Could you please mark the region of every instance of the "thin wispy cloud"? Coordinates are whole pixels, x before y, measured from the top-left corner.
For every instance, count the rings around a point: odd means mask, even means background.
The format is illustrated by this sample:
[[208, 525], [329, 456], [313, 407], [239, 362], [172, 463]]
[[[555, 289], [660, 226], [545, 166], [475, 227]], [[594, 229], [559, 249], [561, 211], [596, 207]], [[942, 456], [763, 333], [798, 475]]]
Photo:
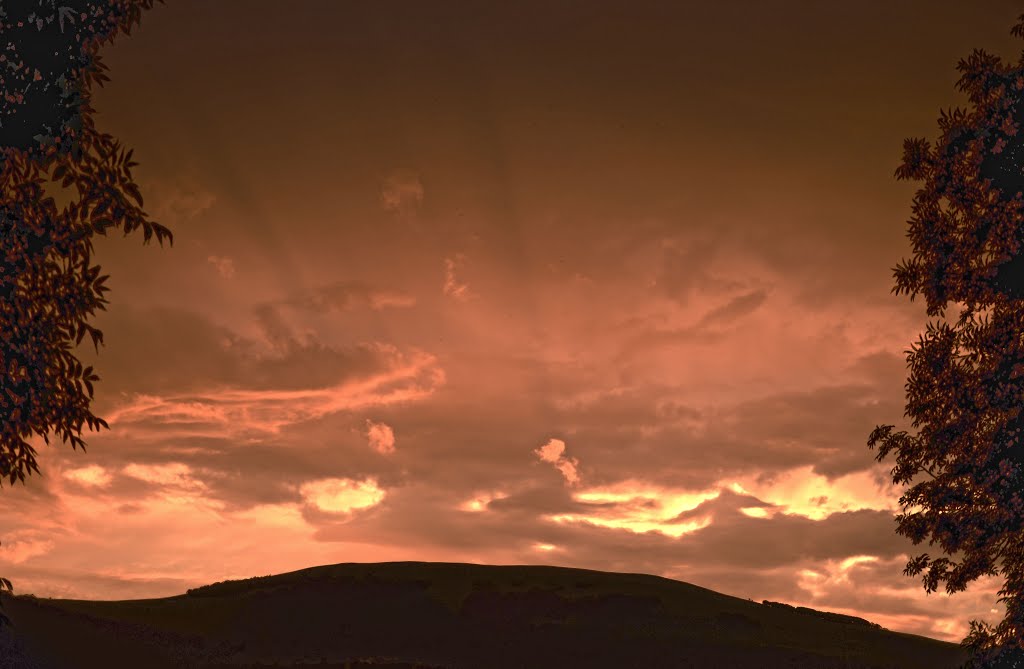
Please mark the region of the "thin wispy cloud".
[[14, 564], [21, 564], [33, 558], [49, 553], [56, 545], [55, 541], [48, 539], [31, 538], [34, 532], [26, 531], [5, 536], [0, 547], [0, 558]]
[[220, 276], [226, 279], [230, 279], [234, 276], [235, 270], [233, 260], [228, 257], [220, 257], [213, 255], [207, 256], [207, 261], [213, 265]]
[[409, 308], [416, 304], [416, 297], [402, 290], [383, 286], [374, 286], [362, 281], [336, 281], [313, 288], [302, 295], [289, 298], [280, 303], [291, 307], [318, 312], [346, 311], [362, 309], [382, 310], [390, 308]]
[[454, 256], [444, 259], [444, 274], [443, 293], [459, 301], [467, 301], [473, 296], [469, 288], [468, 284], [460, 281], [457, 276], [457, 271], [465, 264], [466, 260], [465, 254], [459, 253]]
[[218, 200], [217, 195], [207, 187], [201, 184], [195, 175], [176, 174], [171, 180], [146, 183], [144, 190], [146, 209], [154, 220], [167, 226], [173, 231], [177, 230], [176, 226], [194, 219], [215, 206]]
[[395, 353], [394, 367], [389, 370], [329, 387], [304, 390], [236, 390], [224, 389], [193, 397], [162, 397], [138, 395], [129, 403], [111, 412], [106, 420], [112, 426], [117, 425], [122, 429], [135, 424], [163, 425], [168, 434], [200, 436], [239, 436], [256, 432], [277, 433], [286, 426], [317, 419], [336, 412], [355, 411], [425, 399], [445, 383], [444, 370], [437, 365], [435, 356], [419, 352], [407, 356]]
[[411, 214], [418, 209], [423, 200], [424, 194], [424, 188], [419, 176], [416, 172], [408, 169], [395, 169], [384, 179], [380, 193], [380, 203], [385, 210], [400, 214]]

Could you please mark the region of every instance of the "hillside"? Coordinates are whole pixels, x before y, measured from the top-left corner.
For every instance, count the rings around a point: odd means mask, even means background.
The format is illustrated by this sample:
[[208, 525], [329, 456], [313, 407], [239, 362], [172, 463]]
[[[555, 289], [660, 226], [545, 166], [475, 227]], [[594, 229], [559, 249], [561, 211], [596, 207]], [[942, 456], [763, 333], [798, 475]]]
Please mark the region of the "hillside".
[[966, 660], [966, 653], [955, 644], [886, 630], [863, 619], [768, 602], [760, 604], [658, 576], [544, 566], [495, 566], [457, 563], [391, 562], [326, 565], [283, 574], [208, 585], [168, 598], [116, 601], [63, 600], [3, 595], [4, 608], [16, 626], [15, 632], [0, 632], [0, 665], [14, 669], [56, 669], [66, 667], [326, 667], [427, 668], [549, 668], [694, 667], [849, 669], [954, 669]]

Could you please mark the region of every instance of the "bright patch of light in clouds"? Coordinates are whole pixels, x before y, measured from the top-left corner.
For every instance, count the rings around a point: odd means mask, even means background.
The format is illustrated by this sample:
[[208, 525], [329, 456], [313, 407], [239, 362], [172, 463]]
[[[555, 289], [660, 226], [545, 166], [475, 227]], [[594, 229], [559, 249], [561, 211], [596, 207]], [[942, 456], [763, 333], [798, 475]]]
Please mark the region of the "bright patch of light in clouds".
[[471, 512], [480, 512], [486, 510], [488, 504], [495, 499], [503, 499], [509, 496], [506, 492], [492, 492], [479, 494], [471, 499], [463, 502], [457, 506], [461, 510]]
[[868, 562], [877, 562], [878, 558], [874, 556], [864, 555], [854, 556], [845, 559], [840, 562], [840, 566], [843, 576], [847, 577], [850, 570], [858, 564]]
[[667, 525], [660, 522], [629, 518], [620, 518], [610, 519], [592, 515], [570, 514], [553, 514], [546, 517], [556, 522], [583, 523], [602, 527], [627, 529], [637, 533], [643, 533], [651, 531], [656, 531], [673, 538], [678, 538], [685, 534], [710, 526], [711, 520], [695, 521], [671, 525]]
[[67, 479], [83, 485], [90, 486], [103, 487], [109, 484], [113, 477], [102, 467], [98, 465], [89, 465], [89, 466], [73, 469], [65, 470], [62, 474]]
[[[572, 495], [578, 501], [595, 504], [594, 511], [586, 514], [554, 514], [547, 517], [556, 522], [585, 523], [612, 528], [622, 528], [638, 533], [656, 531], [675, 538], [707, 526], [712, 522], [710, 516], [688, 520], [674, 519], [681, 513], [692, 510], [705, 501], [717, 498], [719, 494], [717, 490], [700, 493], [677, 493], [667, 490], [658, 490], [635, 481], [625, 481], [618, 484]], [[561, 449], [557, 447], [548, 451], [548, 458], [561, 453]], [[596, 505], [613, 502], [612, 506], [600, 507]]]
[[[854, 582], [851, 572], [858, 564], [878, 562], [878, 558], [873, 556], [852, 556], [842, 560], [825, 560], [814, 569], [806, 568], [796, 571], [796, 582], [800, 588], [810, 593], [813, 598], [822, 597], [831, 590], [838, 587], [850, 587]], [[879, 595], [896, 596], [902, 594], [902, 590], [892, 589], [879, 592]]]
[[190, 488], [204, 488], [205, 486], [202, 482], [194, 479], [191, 475], [192, 470], [188, 465], [181, 463], [172, 463], [156, 465], [142, 465], [133, 463], [124, 467], [122, 471], [125, 475], [151, 483], [168, 486], [176, 486]]
[[293, 527], [306, 526], [306, 521], [302, 518], [301, 511], [297, 504], [260, 504], [244, 510], [233, 513], [231, 518], [235, 521], [241, 521], [255, 523], [262, 526]]
[[799, 515], [815, 520], [821, 520], [834, 513], [850, 510], [863, 509], [893, 510], [899, 508], [897, 502], [899, 495], [894, 488], [880, 489], [872, 472], [863, 470], [851, 473], [829, 482], [824, 476], [814, 473], [811, 464], [778, 473], [773, 480], [758, 483], [756, 473], [739, 478], [739, 482], [734, 481], [730, 487], [737, 493], [751, 495], [768, 504], [774, 504], [776, 508], [765, 508], [761, 511], [747, 514], [758, 517], [771, 517], [778, 513]]
[[381, 502], [386, 495], [385, 491], [378, 487], [376, 480], [371, 478], [363, 481], [353, 481], [349, 479], [329, 478], [304, 483], [299, 487], [300, 493], [306, 501], [323, 511], [334, 513], [346, 513], [372, 507]]

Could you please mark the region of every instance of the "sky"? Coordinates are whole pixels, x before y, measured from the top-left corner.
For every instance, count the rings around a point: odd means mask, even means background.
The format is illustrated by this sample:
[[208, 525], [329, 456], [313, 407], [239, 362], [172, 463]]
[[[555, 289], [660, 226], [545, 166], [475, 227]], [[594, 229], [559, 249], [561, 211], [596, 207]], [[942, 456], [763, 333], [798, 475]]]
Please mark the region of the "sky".
[[892, 267], [913, 253], [905, 233], [916, 182], [896, 181], [904, 137], [936, 137], [939, 109], [967, 105], [955, 63], [980, 47], [1015, 62], [1023, 45], [1008, 33], [1020, 10], [1012, 0], [890, 2], [521, 0], [515, 3], [304, 0], [166, 0], [102, 53], [111, 80], [93, 94], [96, 125], [131, 148], [148, 215], [174, 232], [174, 245], [142, 244], [142, 231], [95, 236], [93, 261], [109, 276], [108, 306], [88, 321], [105, 334], [98, 354], [87, 336], [74, 352], [100, 376], [90, 410], [111, 428], [82, 432], [88, 451], [33, 435], [41, 473], [0, 491], [0, 574], [37, 596], [110, 600], [171, 596], [203, 584], [342, 562], [423, 561], [553, 565], [665, 576], [733, 595], [861, 616], [891, 629], [959, 643], [973, 618], [999, 623], [1001, 578], [986, 576], [952, 597], [902, 573], [909, 557], [942, 550], [895, 534], [903, 486], [892, 485], [893, 454], [879, 464], [866, 443], [876, 424], [916, 433], [905, 416], [906, 353], [928, 323], [923, 297], [894, 296]]

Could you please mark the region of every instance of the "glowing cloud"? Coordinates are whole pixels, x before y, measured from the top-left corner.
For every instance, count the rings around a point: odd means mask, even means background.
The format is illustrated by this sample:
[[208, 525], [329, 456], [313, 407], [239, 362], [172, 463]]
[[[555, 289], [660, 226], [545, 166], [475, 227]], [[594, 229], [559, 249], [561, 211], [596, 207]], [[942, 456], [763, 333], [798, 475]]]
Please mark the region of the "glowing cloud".
[[506, 492], [493, 492], [491, 493], [479, 493], [471, 499], [459, 504], [457, 508], [463, 511], [472, 512], [481, 512], [487, 509], [488, 504], [495, 499], [503, 499], [509, 496]]
[[300, 486], [300, 493], [307, 503], [315, 506], [321, 510], [332, 513], [347, 513], [372, 507], [380, 503], [386, 495], [385, 491], [379, 488], [375, 480], [371, 478], [364, 481], [356, 482], [349, 479], [330, 478], [306, 482]]
[[[747, 515], [762, 518], [771, 518], [780, 513], [802, 516], [814, 520], [821, 520], [834, 513], [864, 509], [898, 510], [898, 491], [876, 481], [873, 472], [865, 471], [853, 472], [829, 482], [824, 476], [814, 473], [812, 466], [806, 465], [780, 472], [770, 481], [759, 482], [756, 474], [751, 474], [730, 482], [727, 486], [737, 493], [751, 495], [774, 507], [753, 511], [748, 508], [740, 510]], [[718, 485], [725, 485], [725, 481], [720, 481]]]
[[105, 487], [110, 483], [112, 476], [102, 467], [98, 465], [91, 465], [84, 467], [75, 469], [65, 470], [62, 475], [67, 479], [82, 485], [98, 487]]
[[232, 516], [234, 520], [242, 520], [248, 522], [270, 527], [283, 527], [295, 529], [305, 528], [307, 524], [303, 518], [297, 504], [260, 504], [235, 513]]
[[[253, 432], [277, 434], [282, 427], [342, 411], [354, 411], [367, 408], [424, 399], [445, 383], [446, 377], [435, 356], [417, 351], [407, 357], [391, 345], [379, 344], [378, 348], [390, 358], [390, 369], [362, 379], [346, 381], [332, 387], [303, 390], [238, 390], [217, 388], [199, 397], [174, 397], [166, 398], [136, 393], [131, 403], [111, 411], [106, 418], [109, 425], [120, 424], [120, 432], [138, 438], [132, 424], [151, 422], [159, 424], [162, 436], [186, 437], [191, 436], [232, 439], [250, 438]], [[179, 429], [173, 429], [172, 424], [184, 425]]]
[[[703, 502], [717, 498], [721, 492], [716, 489], [699, 492], [681, 492], [653, 486], [640, 481], [629, 479], [618, 483], [572, 494], [575, 500], [595, 505], [594, 510], [588, 513], [576, 514], [555, 514], [546, 516], [549, 520], [559, 523], [588, 524], [607, 528], [626, 529], [638, 533], [653, 531], [675, 538], [708, 526], [712, 521], [710, 516], [683, 521], [676, 518], [681, 513], [695, 509]], [[560, 457], [563, 446], [549, 442], [545, 458]]]
[[382, 454], [390, 454], [395, 452], [395, 437], [391, 427], [383, 423], [376, 423], [369, 419], [366, 420], [367, 429], [367, 436], [371, 447], [378, 452]]
[[464, 254], [459, 253], [453, 258], [445, 258], [444, 262], [445, 272], [445, 280], [443, 286], [444, 294], [455, 298], [462, 301], [468, 300], [471, 296], [468, 284], [459, 282], [456, 277], [455, 273], [457, 266], [463, 263], [466, 258]]
[[174, 462], [160, 465], [142, 465], [134, 463], [127, 465], [122, 469], [122, 473], [128, 476], [154, 484], [166, 486], [174, 486], [182, 488], [202, 489], [206, 487], [204, 483], [191, 477], [191, 469], [187, 464]]
[[565, 449], [565, 445], [564, 441], [557, 439], [550, 439], [545, 445], [533, 451], [543, 461], [554, 464], [556, 468], [560, 470], [567, 482], [571, 485], [576, 485], [580, 482], [577, 470], [579, 463], [578, 459], [574, 458], [563, 458], [562, 455]]
[[4, 541], [0, 547], [0, 560], [4, 560], [15, 564], [23, 562], [31, 558], [46, 554], [54, 548], [55, 542], [51, 540], [26, 539], [20, 540]]

